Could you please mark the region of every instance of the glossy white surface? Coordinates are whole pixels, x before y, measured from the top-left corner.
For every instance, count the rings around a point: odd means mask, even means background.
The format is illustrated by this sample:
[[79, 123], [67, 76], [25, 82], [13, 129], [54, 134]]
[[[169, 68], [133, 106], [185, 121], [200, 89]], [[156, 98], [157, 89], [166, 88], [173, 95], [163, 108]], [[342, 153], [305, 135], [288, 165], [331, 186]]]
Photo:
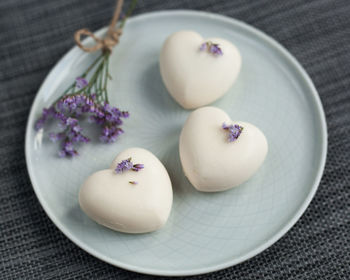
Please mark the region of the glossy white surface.
[[[248, 180], [259, 168], [265, 159], [268, 150], [268, 146], [266, 138], [260, 129], [249, 123], [238, 121], [231, 121], [230, 117], [221, 109], [214, 107], [203, 107], [192, 112], [188, 118], [182, 130], [179, 143], [180, 157], [183, 169], [186, 176], [196, 189], [207, 192], [223, 191], [239, 185]], [[241, 134], [236, 141], [230, 143], [227, 139], [228, 135], [227, 131], [222, 128], [222, 123], [231, 124], [238, 124], [244, 128]]]
[[[168, 174], [165, 168], [159, 160], [150, 152], [144, 149], [138, 148], [131, 148], [121, 152], [114, 160], [110, 168], [96, 172], [89, 176], [84, 183], [80, 190], [79, 197], [79, 202], [81, 207], [88, 216], [97, 222], [105, 226], [118, 231], [129, 233], [143, 233], [157, 230], [165, 224], [169, 216], [171, 209], [173, 196], [171, 182]], [[137, 172], [129, 170], [117, 175], [115, 169], [118, 163], [131, 157], [134, 164], [139, 163], [144, 164], [145, 168]], [[137, 184], [132, 184], [129, 182], [137, 182]]]
[[[205, 39], [200, 35], [193, 31], [178, 31], [167, 38], [162, 48], [160, 56], [160, 70], [164, 83], [172, 97], [182, 106], [187, 109], [197, 108], [213, 102], [227, 92], [237, 78], [241, 67], [241, 57], [239, 51], [232, 43], [227, 40], [219, 38], [209, 38]], [[199, 51], [201, 44], [208, 41], [218, 44], [224, 55], [214, 55], [206, 51]]]

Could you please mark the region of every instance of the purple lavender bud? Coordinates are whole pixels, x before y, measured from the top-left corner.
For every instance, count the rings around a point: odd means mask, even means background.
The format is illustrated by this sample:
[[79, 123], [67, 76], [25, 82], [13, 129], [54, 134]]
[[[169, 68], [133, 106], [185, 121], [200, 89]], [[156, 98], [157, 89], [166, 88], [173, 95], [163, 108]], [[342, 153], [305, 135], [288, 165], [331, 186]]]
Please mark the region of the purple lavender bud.
[[116, 170], [115, 168], [116, 173], [121, 173], [125, 171], [130, 170], [133, 166], [132, 161], [131, 163], [131, 158], [126, 159], [128, 160], [123, 160], [119, 163], [117, 165]]
[[42, 117], [45, 118], [49, 117], [53, 112], [53, 108], [51, 107], [47, 108], [44, 108], [43, 110]]
[[68, 156], [72, 157], [78, 155], [78, 153], [74, 148], [73, 143], [70, 141], [68, 140], [64, 142], [63, 145], [62, 151], [64, 151], [59, 154], [60, 155]]
[[78, 121], [77, 119], [70, 117], [68, 117], [66, 121], [66, 125], [69, 126], [73, 126], [77, 125]]
[[218, 47], [217, 52], [216, 50], [216, 54], [222, 56], [223, 54], [223, 53], [222, 49]]
[[35, 126], [34, 125], [35, 130], [39, 130], [39, 129], [43, 128], [48, 118], [53, 117], [55, 117], [54, 116], [56, 112], [55, 108], [51, 106], [51, 107], [43, 109], [41, 117], [36, 121]]
[[98, 111], [97, 114], [98, 117], [100, 118], [104, 118], [105, 116], [105, 115], [102, 111]]
[[129, 183], [135, 185], [139, 183], [136, 181], [129, 181]]
[[223, 122], [222, 127], [222, 128], [226, 130], [230, 127], [224, 123]]
[[86, 143], [90, 142], [90, 139], [89, 138], [82, 135], [79, 136], [81, 137], [79, 141], [79, 142]]
[[76, 132], [77, 133], [81, 132], [82, 130], [82, 128], [78, 125], [76, 125], [72, 127], [72, 131]]
[[60, 112], [56, 112], [54, 115], [54, 117], [55, 119], [60, 121], [64, 124], [66, 124], [67, 117], [62, 113]]
[[207, 48], [207, 43], [205, 42], [201, 44], [199, 50], [202, 51], [206, 50]]
[[144, 164], [134, 164], [132, 168], [133, 171], [138, 171], [144, 168]]
[[82, 96], [79, 94], [75, 96], [75, 102], [78, 106], [79, 105], [83, 102]]
[[107, 113], [112, 113], [112, 108], [109, 104], [105, 102], [103, 107], [104, 111], [109, 112]]
[[71, 96], [66, 97], [64, 100], [64, 104], [66, 105], [70, 105], [68, 104], [72, 103], [73, 100]]
[[219, 46], [218, 44], [212, 44], [210, 47], [210, 51], [212, 54], [219, 55], [223, 55], [222, 51]]
[[72, 137], [72, 142], [83, 143], [87, 143], [91, 140], [85, 136], [81, 134], [78, 134]]
[[200, 51], [205, 51], [205, 50], [210, 53], [216, 55], [216, 56], [223, 55], [223, 53], [221, 49], [218, 44], [215, 44], [209, 41], [206, 42], [201, 44], [200, 49]]
[[110, 134], [110, 129], [108, 127], [104, 127], [102, 130], [102, 135], [107, 136]]
[[124, 118], [128, 118], [130, 116], [129, 112], [125, 111], [123, 111], [122, 113], [121, 111], [121, 116]]
[[60, 133], [57, 134], [52, 132], [50, 133], [49, 134], [49, 138], [52, 142], [56, 142], [61, 139], [62, 139], [62, 134]]
[[72, 143], [73, 142], [66, 141], [68, 142], [65, 142], [64, 146], [64, 150], [67, 152], [72, 152], [74, 151], [74, 147]]
[[118, 136], [124, 133], [124, 130], [120, 128], [117, 128], [116, 132], [115, 132], [117, 135]]
[[69, 109], [72, 111], [76, 111], [74, 110], [77, 108], [77, 104], [74, 102], [73, 101], [70, 105]]
[[85, 100], [85, 104], [89, 106], [93, 106], [94, 104], [94, 100], [90, 98], [86, 98]]
[[35, 124], [35, 130], [37, 131], [44, 127], [45, 121], [43, 118], [41, 118], [37, 120]]
[[113, 115], [117, 116], [121, 116], [121, 112], [118, 108], [114, 107], [112, 107], [111, 111]]
[[85, 79], [81, 77], [77, 77], [76, 80], [76, 87], [79, 89], [81, 89], [87, 86], [88, 85], [88, 81]]
[[229, 142], [233, 142], [237, 140], [243, 130], [243, 127], [238, 125], [239, 124], [231, 125], [227, 125], [224, 123], [223, 122], [222, 127], [223, 129], [228, 130], [229, 134], [228, 138]]

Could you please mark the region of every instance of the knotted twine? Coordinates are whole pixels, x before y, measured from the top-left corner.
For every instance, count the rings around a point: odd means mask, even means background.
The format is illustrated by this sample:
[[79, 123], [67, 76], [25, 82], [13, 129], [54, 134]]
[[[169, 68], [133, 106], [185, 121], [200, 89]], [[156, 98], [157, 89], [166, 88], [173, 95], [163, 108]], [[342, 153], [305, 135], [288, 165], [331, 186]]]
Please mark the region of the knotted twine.
[[[113, 47], [119, 42], [119, 38], [122, 33], [122, 28], [115, 29], [115, 26], [120, 16], [123, 4], [123, 0], [118, 0], [111, 22], [110, 22], [106, 36], [102, 39], [95, 36], [92, 32], [85, 28], [76, 31], [74, 35], [74, 39], [78, 47], [84, 51], [89, 53], [94, 52], [101, 49], [104, 52], [111, 52]], [[81, 42], [81, 36], [84, 35], [90, 37], [94, 39], [96, 43], [93, 46], [89, 47], [84, 46]]]

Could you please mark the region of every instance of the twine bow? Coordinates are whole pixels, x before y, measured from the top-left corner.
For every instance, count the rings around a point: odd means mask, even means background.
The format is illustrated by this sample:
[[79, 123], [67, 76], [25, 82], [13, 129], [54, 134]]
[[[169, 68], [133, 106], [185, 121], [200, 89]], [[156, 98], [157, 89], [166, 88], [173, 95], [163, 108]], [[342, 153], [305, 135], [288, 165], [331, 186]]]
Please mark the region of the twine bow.
[[[94, 52], [101, 49], [104, 53], [106, 51], [111, 52], [113, 47], [119, 42], [119, 38], [122, 33], [122, 28], [116, 29], [115, 30], [115, 26], [119, 18], [122, 8], [123, 4], [123, 0], [118, 0], [114, 13], [113, 17], [109, 25], [107, 33], [105, 38], [101, 39], [95, 36], [92, 32], [85, 28], [76, 31], [74, 35], [74, 39], [79, 48], [86, 52]], [[88, 47], [84, 46], [81, 42], [81, 36], [83, 35], [90, 37], [96, 42], [94, 46]]]

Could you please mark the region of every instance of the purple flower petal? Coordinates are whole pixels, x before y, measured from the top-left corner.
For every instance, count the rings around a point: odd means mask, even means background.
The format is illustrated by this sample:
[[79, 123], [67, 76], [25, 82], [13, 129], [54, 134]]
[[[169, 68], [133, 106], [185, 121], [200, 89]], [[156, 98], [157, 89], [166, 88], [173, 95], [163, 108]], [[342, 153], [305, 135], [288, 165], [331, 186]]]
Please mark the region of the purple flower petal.
[[241, 134], [243, 130], [243, 127], [238, 125], [239, 124], [231, 125], [226, 125], [224, 122], [221, 127], [229, 132], [229, 134], [228, 138], [229, 142], [233, 142], [236, 141]]
[[35, 130], [37, 131], [44, 127], [45, 121], [43, 118], [41, 118], [37, 120], [35, 124]]
[[79, 89], [81, 89], [87, 86], [88, 85], [88, 81], [84, 78], [80, 77], [77, 77], [76, 80], [76, 87]]
[[77, 119], [70, 117], [68, 117], [66, 121], [66, 125], [69, 126], [73, 126], [77, 125], [78, 121]]
[[219, 44], [215, 44], [212, 42], [208, 41], [206, 42], [201, 44], [199, 49], [201, 50], [199, 51], [204, 51], [206, 50], [207, 52], [212, 54], [216, 56], [223, 55], [223, 51], [222, 50], [219, 46]]
[[49, 132], [49, 139], [53, 142], [57, 142], [57, 141], [62, 139], [63, 137], [62, 133], [55, 133], [51, 132], [50, 134]]
[[132, 161], [131, 163], [131, 158], [126, 159], [128, 160], [123, 160], [119, 163], [117, 165], [116, 170], [115, 168], [116, 173], [121, 173], [127, 170], [130, 170], [133, 166]]
[[123, 160], [119, 163], [117, 165], [116, 170], [115, 168], [116, 173], [121, 173], [128, 170], [138, 171], [144, 168], [144, 164], [133, 164], [131, 160], [131, 158], [127, 158], [129, 159]]
[[144, 168], [144, 164], [134, 164], [132, 168], [133, 171], [138, 171]]
[[201, 51], [203, 51], [207, 49], [207, 43], [205, 42], [203, 43], [202, 43], [199, 49]]
[[66, 142], [64, 145], [64, 150], [67, 152], [72, 152], [74, 149], [73, 144], [70, 142]]

